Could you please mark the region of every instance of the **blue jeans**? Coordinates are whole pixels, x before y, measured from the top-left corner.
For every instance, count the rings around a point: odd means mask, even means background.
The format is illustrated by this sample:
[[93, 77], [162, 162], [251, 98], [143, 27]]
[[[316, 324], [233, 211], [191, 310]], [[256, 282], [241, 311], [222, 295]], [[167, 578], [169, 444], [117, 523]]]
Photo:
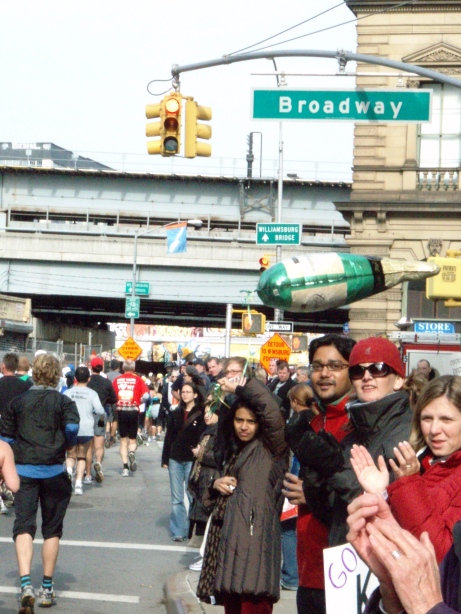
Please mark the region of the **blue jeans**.
[[192, 498], [187, 491], [187, 487], [189, 476], [192, 466], [192, 461], [188, 462], [178, 462], [170, 459], [168, 464], [170, 484], [172, 509], [170, 523], [170, 530], [173, 537], [179, 537], [188, 538], [189, 522], [184, 500], [185, 492], [191, 505]]
[[282, 560], [283, 560], [281, 574], [282, 586], [293, 588], [298, 587], [298, 569], [296, 551], [297, 536], [296, 535], [296, 518], [294, 518], [281, 522]]

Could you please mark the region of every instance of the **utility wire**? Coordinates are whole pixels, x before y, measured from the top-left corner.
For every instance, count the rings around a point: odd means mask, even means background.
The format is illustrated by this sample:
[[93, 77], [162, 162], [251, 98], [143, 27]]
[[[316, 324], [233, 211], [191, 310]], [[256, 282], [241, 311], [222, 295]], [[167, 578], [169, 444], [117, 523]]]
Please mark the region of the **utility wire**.
[[319, 17], [323, 15], [336, 8], [345, 4], [345, 0], [336, 5], [314, 16], [307, 19], [276, 34], [268, 37], [258, 42], [241, 49], [233, 52], [227, 55], [226, 57], [241, 53], [256, 46], [266, 42], [283, 34]]
[[[255, 49], [254, 48], [253, 52], [263, 51], [267, 49], [297, 40], [333, 29], [345, 25], [367, 18], [371, 16], [381, 14], [409, 4], [413, 4], [418, 0], [406, 0], [406, 1], [386, 8], [380, 11], [368, 14], [358, 18], [354, 18], [350, 20], [331, 26], [315, 31], [276, 43]], [[276, 35], [269, 38], [274, 38]]]

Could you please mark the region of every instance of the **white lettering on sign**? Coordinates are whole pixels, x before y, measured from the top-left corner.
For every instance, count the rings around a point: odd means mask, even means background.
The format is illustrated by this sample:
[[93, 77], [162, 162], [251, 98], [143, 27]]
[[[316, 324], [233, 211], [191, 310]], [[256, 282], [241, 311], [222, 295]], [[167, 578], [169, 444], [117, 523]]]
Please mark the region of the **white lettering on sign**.
[[339, 112], [345, 114], [349, 114], [350, 110], [350, 98], [347, 98], [347, 99], [340, 102], [339, 107]]
[[370, 101], [356, 101], [355, 106], [356, 104], [356, 109], [358, 113], [362, 113], [366, 114], [368, 111], [370, 105]]
[[401, 100], [396, 106], [395, 103], [391, 101], [390, 104], [394, 114], [393, 116], [395, 120], [397, 118], [401, 108], [402, 104]]
[[[298, 100], [297, 113], [301, 116], [305, 111], [306, 104], [310, 114], [317, 114], [320, 110], [320, 101], [313, 99], [309, 103], [305, 100]], [[291, 97], [287, 96], [279, 96], [279, 113], [290, 113], [293, 109], [293, 105]], [[362, 100], [354, 102], [357, 113], [365, 115], [370, 111], [371, 100]], [[339, 113], [345, 115], [350, 114], [350, 97], [339, 102], [338, 109]], [[384, 101], [376, 101], [373, 106], [372, 112], [376, 115], [384, 115], [386, 110]], [[393, 119], [397, 119], [402, 108], [403, 102], [401, 101], [397, 103], [389, 101], [393, 116]], [[333, 114], [335, 110], [334, 102], [330, 100], [326, 100], [323, 104], [322, 111], [326, 114]]]
[[291, 111], [292, 109], [292, 102], [290, 97], [280, 97], [279, 100], [279, 112], [282, 113], [287, 113]]

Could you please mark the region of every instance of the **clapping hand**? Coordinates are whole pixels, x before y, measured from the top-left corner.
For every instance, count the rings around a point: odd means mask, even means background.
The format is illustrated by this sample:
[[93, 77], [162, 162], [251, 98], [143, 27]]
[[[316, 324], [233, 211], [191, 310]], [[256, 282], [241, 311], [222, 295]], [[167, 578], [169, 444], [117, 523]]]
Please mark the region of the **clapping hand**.
[[420, 469], [420, 463], [414, 450], [408, 442], [404, 441], [399, 443], [398, 446], [393, 449], [397, 460], [399, 463], [399, 467], [394, 460], [390, 459], [389, 463], [393, 471], [397, 478], [405, 477], [411, 475], [419, 473]]
[[382, 456], [378, 456], [378, 466], [376, 466], [374, 461], [367, 449], [365, 447], [354, 444], [351, 451], [351, 464], [359, 482], [365, 492], [373, 494], [383, 493], [389, 484], [389, 472]]

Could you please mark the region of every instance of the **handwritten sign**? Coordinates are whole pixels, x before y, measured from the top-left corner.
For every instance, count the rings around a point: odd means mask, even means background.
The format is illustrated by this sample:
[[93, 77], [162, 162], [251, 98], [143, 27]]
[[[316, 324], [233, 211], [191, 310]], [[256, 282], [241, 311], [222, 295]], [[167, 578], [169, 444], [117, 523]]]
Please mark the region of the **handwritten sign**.
[[324, 550], [324, 566], [326, 601], [326, 608], [327, 614], [361, 614], [364, 610], [368, 599], [379, 583], [377, 579], [360, 559], [352, 546], [347, 544]]

